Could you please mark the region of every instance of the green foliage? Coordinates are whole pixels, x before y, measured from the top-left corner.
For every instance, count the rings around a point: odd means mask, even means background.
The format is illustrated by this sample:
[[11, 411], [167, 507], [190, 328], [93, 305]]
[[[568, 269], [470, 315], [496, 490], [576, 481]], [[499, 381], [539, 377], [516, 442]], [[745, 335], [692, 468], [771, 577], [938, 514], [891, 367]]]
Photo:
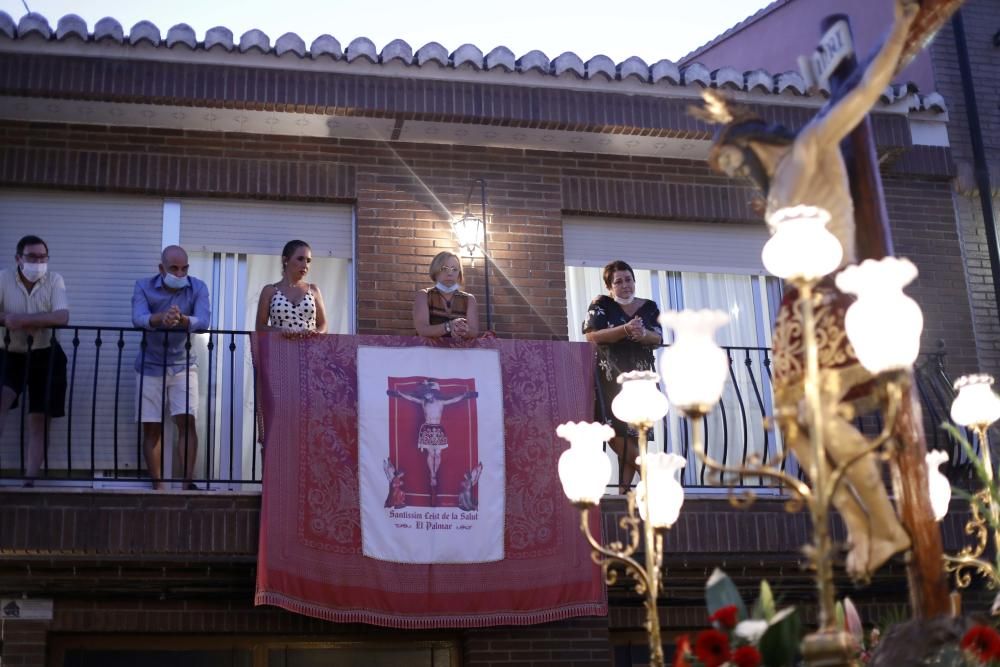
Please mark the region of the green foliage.
[[760, 591], [759, 596], [754, 606], [753, 618], [761, 618], [770, 622], [775, 614], [775, 603], [772, 591], [767, 581], [763, 579], [760, 584]]
[[885, 636], [892, 626], [904, 623], [910, 619], [908, 608], [904, 605], [898, 605], [892, 607], [880, 616], [877, 626], [881, 636]]
[[957, 646], [952, 645], [944, 647], [936, 654], [922, 663], [927, 667], [972, 667], [982, 664], [970, 657]]
[[734, 627], [724, 627], [716, 621], [716, 627], [726, 633], [733, 649], [746, 645], [756, 646], [766, 667], [792, 667], [798, 656], [802, 629], [799, 615], [793, 606], [777, 612], [773, 591], [767, 581], [760, 582], [759, 595], [752, 608], [752, 615], [748, 615], [746, 607], [734, 582], [721, 569], [715, 569], [706, 584], [705, 595], [709, 617], [714, 616], [718, 611], [727, 607], [735, 608], [737, 621]]
[[[950, 423], [946, 422], [941, 426], [949, 435], [960, 443], [967, 458], [971, 461], [977, 476], [982, 485], [982, 489], [988, 492], [986, 499], [977, 493], [971, 494], [962, 489], [953, 487], [953, 494], [966, 500], [973, 506], [977, 507], [980, 514], [987, 523], [992, 533], [997, 534], [1000, 530], [1000, 521], [998, 521], [998, 513], [993, 511], [992, 507], [1000, 507], [1000, 491], [992, 471], [987, 470], [981, 458], [959, 429]], [[995, 556], [994, 568], [1000, 573], [1000, 551]], [[984, 447], [989, 447], [989, 443], [981, 443]]]
[[793, 606], [782, 610], [774, 615], [759, 642], [758, 648], [763, 658], [763, 663], [769, 667], [790, 667], [795, 664], [801, 636], [801, 621], [799, 615]]
[[737, 607], [737, 618], [744, 621], [748, 616], [746, 607], [735, 584], [721, 569], [716, 568], [706, 584], [706, 603], [709, 615], [713, 614], [721, 608], [732, 605]]

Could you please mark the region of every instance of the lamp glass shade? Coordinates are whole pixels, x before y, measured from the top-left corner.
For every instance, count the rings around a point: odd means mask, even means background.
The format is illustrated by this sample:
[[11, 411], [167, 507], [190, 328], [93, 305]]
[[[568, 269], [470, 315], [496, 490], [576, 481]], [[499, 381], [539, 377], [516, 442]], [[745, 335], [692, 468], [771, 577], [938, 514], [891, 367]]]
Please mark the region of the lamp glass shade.
[[830, 219], [830, 214], [823, 209], [810, 206], [796, 206], [778, 210], [768, 217], [768, 223], [772, 234], [762, 250], [762, 260], [765, 267], [770, 273], [783, 279], [796, 279], [815, 280], [830, 273], [838, 267], [843, 257], [843, 250], [839, 240], [825, 227]]
[[452, 228], [457, 240], [461, 254], [471, 257], [481, 250], [484, 244], [485, 226], [481, 218], [470, 214], [466, 213], [452, 221]]
[[985, 427], [1000, 419], [1000, 398], [991, 388], [994, 382], [994, 377], [983, 374], [962, 376], [955, 382], [954, 387], [958, 394], [952, 404], [951, 411], [951, 417], [954, 422], [962, 426], [981, 426]]
[[669, 406], [667, 399], [656, 385], [659, 378], [655, 372], [649, 371], [633, 371], [619, 375], [618, 381], [622, 386], [621, 390], [612, 402], [612, 411], [615, 416], [622, 421], [629, 424], [651, 424], [661, 419], [667, 413]]
[[594, 505], [598, 504], [611, 478], [611, 464], [607, 455], [603, 450], [603, 443], [614, 436], [614, 430], [606, 424], [582, 422], [568, 422], [557, 426], [556, 434], [570, 442], [570, 448], [562, 453], [558, 462], [558, 473], [565, 494], [571, 502], [577, 504]]
[[[686, 464], [685, 458], [673, 453], [647, 453], [646, 478], [637, 484], [636, 499], [640, 516], [644, 521], [648, 521], [656, 528], [670, 528], [676, 521], [684, 501], [684, 490], [677, 478], [677, 472], [683, 469]], [[648, 517], [646, 499], [647, 489], [649, 493]]]
[[716, 343], [714, 338], [716, 330], [729, 322], [729, 315], [723, 311], [709, 310], [669, 311], [661, 315], [659, 320], [662, 325], [674, 330], [675, 340], [662, 354], [661, 373], [669, 401], [687, 414], [693, 411], [707, 412], [719, 401], [729, 370], [729, 360], [726, 354]]
[[859, 265], [846, 268], [836, 278], [837, 287], [843, 292], [857, 295], [857, 300], [848, 307], [845, 317], [846, 332], [861, 364], [872, 373], [910, 368], [918, 355], [923, 324], [922, 311], [915, 301], [901, 291], [917, 276], [917, 269], [908, 259], [886, 257], [880, 260], [866, 260]]
[[932, 450], [925, 455], [928, 472], [929, 494], [933, 513], [936, 521], [940, 521], [947, 515], [952, 493], [951, 485], [947, 478], [940, 470], [939, 466], [950, 459], [948, 453], [940, 450]]

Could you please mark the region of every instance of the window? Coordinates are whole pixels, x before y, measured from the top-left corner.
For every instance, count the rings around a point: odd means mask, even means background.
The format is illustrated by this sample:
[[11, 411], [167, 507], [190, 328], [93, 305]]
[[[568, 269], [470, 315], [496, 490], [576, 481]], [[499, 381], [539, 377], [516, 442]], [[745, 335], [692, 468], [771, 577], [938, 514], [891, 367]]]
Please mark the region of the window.
[[[765, 275], [759, 257], [767, 233], [761, 228], [738, 225], [684, 224], [569, 218], [563, 228], [566, 248], [569, 334], [570, 340], [583, 341], [582, 327], [591, 299], [607, 292], [602, 276], [603, 265], [616, 258], [630, 263], [636, 274], [636, 295], [656, 301], [660, 311], [709, 308], [728, 312], [731, 323], [719, 331], [716, 338], [730, 357], [730, 376], [718, 407], [705, 418], [706, 448], [711, 457], [738, 466], [753, 454], [772, 462], [782, 449], [777, 429], [765, 429], [763, 417], [773, 413], [770, 368], [771, 326], [780, 301], [780, 283]], [[691, 425], [672, 410], [655, 430], [653, 450], [676, 452], [689, 460], [680, 480], [687, 486], [711, 486], [719, 479], [698, 461], [691, 447]], [[743, 485], [773, 486], [771, 479], [742, 478]], [[671, 332], [665, 332], [665, 344], [671, 343]], [[661, 351], [657, 353], [657, 369], [661, 369]], [[612, 452], [611, 457], [617, 474], [617, 461]]]

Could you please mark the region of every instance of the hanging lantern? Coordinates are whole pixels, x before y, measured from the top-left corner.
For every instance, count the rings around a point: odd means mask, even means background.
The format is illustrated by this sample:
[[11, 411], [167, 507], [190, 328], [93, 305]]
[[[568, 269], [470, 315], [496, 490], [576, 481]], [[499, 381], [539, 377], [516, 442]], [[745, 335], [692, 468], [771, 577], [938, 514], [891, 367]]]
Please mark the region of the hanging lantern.
[[470, 257], [480, 254], [484, 243], [485, 227], [481, 218], [467, 212], [461, 216], [455, 219], [451, 223], [461, 254]]
[[941, 450], [932, 450], [925, 455], [928, 472], [929, 495], [934, 516], [936, 521], [941, 521], [947, 514], [952, 493], [951, 486], [947, 478], [940, 470], [940, 465], [949, 460], [949, 454]]

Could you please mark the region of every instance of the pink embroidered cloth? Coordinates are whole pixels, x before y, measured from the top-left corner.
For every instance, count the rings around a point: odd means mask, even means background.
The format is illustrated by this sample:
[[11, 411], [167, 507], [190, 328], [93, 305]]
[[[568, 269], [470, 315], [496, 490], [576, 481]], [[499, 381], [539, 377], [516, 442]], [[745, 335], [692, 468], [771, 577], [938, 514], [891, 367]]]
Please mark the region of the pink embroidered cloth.
[[[554, 434], [559, 423], [590, 418], [593, 402], [593, 352], [588, 344], [543, 341], [481, 340], [470, 343], [433, 342], [418, 338], [325, 335], [297, 342], [272, 334], [254, 335], [253, 348], [266, 453], [255, 602], [335, 622], [358, 622], [398, 628], [474, 627], [544, 623], [572, 617], [607, 614], [606, 588], [579, 528], [579, 512], [564, 498], [557, 473], [557, 458], [568, 445]], [[362, 554], [358, 472], [358, 397], [356, 363], [358, 346], [413, 347], [413, 355], [428, 347], [485, 347], [499, 350], [502, 371], [506, 467], [506, 507], [504, 521], [504, 559], [498, 562], [455, 564], [400, 564], [368, 558]], [[597, 534], [600, 525], [597, 511], [591, 513], [591, 528]]]

